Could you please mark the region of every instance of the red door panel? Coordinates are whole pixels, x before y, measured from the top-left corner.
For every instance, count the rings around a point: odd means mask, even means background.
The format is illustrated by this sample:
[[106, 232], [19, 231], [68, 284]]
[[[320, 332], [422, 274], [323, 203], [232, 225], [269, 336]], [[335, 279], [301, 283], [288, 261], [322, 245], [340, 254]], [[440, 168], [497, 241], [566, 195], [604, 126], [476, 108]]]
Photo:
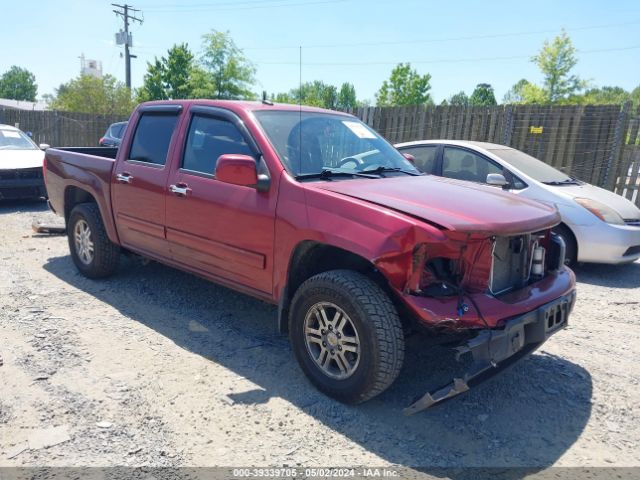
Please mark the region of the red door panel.
[[124, 161], [117, 162], [114, 172], [112, 187], [113, 208], [121, 244], [130, 249], [153, 257], [171, 258], [165, 232], [165, 211], [166, 189], [169, 172], [169, 161], [173, 149], [172, 141], [179, 118], [178, 111], [174, 105], [165, 112], [160, 105], [147, 112], [143, 109], [138, 118], [132, 120], [136, 128], [132, 135], [131, 145]]
[[168, 182], [166, 202], [166, 234], [173, 260], [203, 274], [219, 278], [267, 294], [272, 293], [273, 253], [276, 198], [275, 189], [260, 193], [254, 188], [229, 184], [216, 180], [213, 175], [217, 158], [226, 153], [251, 155], [258, 159], [257, 148], [243, 125], [230, 112], [193, 106], [190, 119], [185, 119], [184, 138], [180, 143], [182, 150], [174, 160]]

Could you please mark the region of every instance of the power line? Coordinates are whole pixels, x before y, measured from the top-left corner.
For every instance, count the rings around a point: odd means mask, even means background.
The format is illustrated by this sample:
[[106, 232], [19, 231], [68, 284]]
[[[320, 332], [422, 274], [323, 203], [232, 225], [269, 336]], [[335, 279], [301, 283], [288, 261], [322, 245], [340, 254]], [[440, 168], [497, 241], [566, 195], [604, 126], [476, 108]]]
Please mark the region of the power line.
[[[410, 40], [387, 42], [367, 42], [332, 44], [324, 44], [308, 45], [303, 48], [307, 49], [334, 48], [394, 45], [432, 43], [454, 41], [477, 40], [495, 38], [501, 38], [549, 33], [556, 33], [558, 29], [542, 30], [522, 32], [503, 33], [457, 37]], [[640, 24], [640, 19], [622, 23], [594, 25], [578, 27], [566, 28], [565, 31], [577, 31], [612, 28]], [[272, 50], [299, 49], [299, 46], [262, 46], [258, 47], [243, 47], [242, 50]], [[136, 47], [141, 50], [154, 51], [163, 47], [156, 45], [145, 45]], [[242, 3], [262, 3], [262, 0], [254, 0], [250, 2], [239, 2]], [[499, 59], [511, 59], [516, 57], [502, 57]], [[389, 62], [382, 62], [386, 64]]]
[[[453, 59], [443, 59], [421, 60], [409, 61], [409, 63], [414, 64], [454, 63], [477, 62], [504, 60], [524, 59], [525, 58], [530, 59], [532, 55], [520, 55], [516, 56], [494, 57], [480, 57]], [[305, 62], [305, 66], [356, 66], [379, 65], [397, 65], [400, 61], [396, 60], [394, 61], [378, 61], [356, 62]], [[618, 51], [640, 49], [640, 45], [632, 45], [632, 46], [587, 50], [575, 50], [579, 53], [596, 53]], [[298, 62], [253, 62], [259, 65], [298, 65]]]
[[116, 36], [116, 43], [120, 44], [124, 44], [125, 56], [125, 68], [126, 86], [131, 90], [131, 58], [138, 58], [130, 53], [130, 48], [132, 45], [132, 37], [129, 31], [130, 20], [133, 22], [143, 23], [143, 18], [139, 18], [135, 16], [138, 12], [142, 13], [141, 10], [133, 8], [133, 7], [127, 4], [122, 5], [116, 4], [111, 4], [118, 9], [113, 11], [116, 15], [122, 17], [124, 24], [124, 30], [121, 30]]
[[156, 13], [184, 13], [214, 11], [233, 11], [242, 10], [265, 9], [283, 7], [307, 6], [338, 3], [342, 3], [348, 0], [313, 0], [309, 1], [289, 0], [272, 0], [269, 2], [255, 0], [252, 1], [220, 3], [215, 5], [207, 5], [203, 4], [199, 6], [179, 5], [147, 7], [147, 10]]
[[[553, 33], [557, 33], [558, 29], [541, 30], [505, 33], [486, 34], [467, 36], [438, 38], [411, 40], [385, 41], [345, 43], [325, 44], [305, 45], [305, 49], [321, 49], [370, 46], [405, 45], [410, 44], [439, 43], [453, 41], [475, 40], [512, 37]], [[605, 24], [577, 27], [565, 29], [567, 31], [579, 31], [610, 28], [640, 24], [640, 19], [628, 22], [612, 24]], [[258, 47], [248, 47], [243, 50], [274, 50], [297, 49], [297, 46], [276, 46], [270, 47], [260, 46]]]

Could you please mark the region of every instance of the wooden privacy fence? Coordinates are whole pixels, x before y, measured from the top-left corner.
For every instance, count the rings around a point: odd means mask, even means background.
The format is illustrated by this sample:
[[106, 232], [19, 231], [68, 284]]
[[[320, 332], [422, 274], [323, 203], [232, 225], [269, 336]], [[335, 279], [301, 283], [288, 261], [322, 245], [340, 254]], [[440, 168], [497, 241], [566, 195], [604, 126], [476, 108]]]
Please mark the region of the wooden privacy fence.
[[78, 113], [51, 111], [30, 111], [10, 109], [0, 109], [0, 124], [6, 124], [16, 126], [26, 132], [32, 132], [34, 141], [39, 144], [44, 143], [57, 147], [76, 146], [97, 146], [99, 140], [105, 133], [109, 125], [116, 122], [125, 120], [129, 118], [118, 115], [98, 115], [83, 113]]
[[[363, 107], [350, 111], [394, 143], [426, 139], [450, 139], [482, 141], [508, 145], [521, 150], [577, 178], [620, 194], [640, 205], [640, 108], [632, 113], [630, 103], [623, 106], [565, 106], [511, 105], [486, 107], [422, 106], [404, 107]], [[110, 124], [127, 118], [116, 115], [103, 115], [50, 111], [32, 111], [0, 109], [0, 123], [15, 125], [25, 131], [31, 131], [36, 143], [47, 143], [53, 146], [95, 146]]]
[[629, 177], [637, 164], [637, 154], [627, 150], [630, 144], [638, 143], [638, 122], [640, 110], [632, 116], [629, 103], [623, 106], [610, 105], [600, 106], [561, 106], [515, 105], [484, 107], [433, 106], [429, 107], [366, 107], [354, 109], [350, 111], [393, 143], [429, 139], [448, 139], [482, 141], [507, 145], [521, 150], [577, 178], [622, 194], [622, 189], [626, 188], [625, 195], [638, 186]]

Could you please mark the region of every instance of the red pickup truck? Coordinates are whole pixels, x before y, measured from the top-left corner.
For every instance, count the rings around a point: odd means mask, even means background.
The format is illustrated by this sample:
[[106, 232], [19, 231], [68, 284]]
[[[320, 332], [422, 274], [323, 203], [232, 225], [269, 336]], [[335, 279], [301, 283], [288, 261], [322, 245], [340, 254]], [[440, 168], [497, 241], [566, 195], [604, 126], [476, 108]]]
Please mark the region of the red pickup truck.
[[422, 395], [405, 411], [410, 414], [457, 394], [534, 350], [565, 324], [575, 301], [575, 277], [564, 265], [564, 244], [550, 229], [560, 221], [556, 209], [523, 199], [495, 188], [421, 174], [410, 161], [365, 124], [351, 115], [312, 108], [264, 103], [201, 100], [153, 102], [140, 105], [132, 115], [120, 148], [66, 148], [46, 150], [45, 177], [51, 209], [65, 217], [72, 260], [82, 273], [91, 278], [107, 277], [117, 269], [120, 252], [131, 252], [198, 275], [279, 306], [279, 329], [289, 334], [295, 356], [311, 382], [328, 395], [350, 404], [365, 401], [385, 390], [397, 377], [403, 361], [405, 331], [425, 330], [454, 345], [460, 356], [471, 355], [471, 369], [442, 388]]

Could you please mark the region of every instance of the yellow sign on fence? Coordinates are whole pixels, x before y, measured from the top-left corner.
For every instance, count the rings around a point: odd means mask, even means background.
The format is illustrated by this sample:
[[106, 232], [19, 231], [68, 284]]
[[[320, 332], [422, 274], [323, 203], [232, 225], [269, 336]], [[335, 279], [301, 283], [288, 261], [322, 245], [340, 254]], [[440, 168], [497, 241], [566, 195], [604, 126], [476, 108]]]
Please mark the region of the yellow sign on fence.
[[530, 133], [533, 134], [542, 134], [543, 132], [543, 126], [533, 127], [535, 126], [530, 126]]

